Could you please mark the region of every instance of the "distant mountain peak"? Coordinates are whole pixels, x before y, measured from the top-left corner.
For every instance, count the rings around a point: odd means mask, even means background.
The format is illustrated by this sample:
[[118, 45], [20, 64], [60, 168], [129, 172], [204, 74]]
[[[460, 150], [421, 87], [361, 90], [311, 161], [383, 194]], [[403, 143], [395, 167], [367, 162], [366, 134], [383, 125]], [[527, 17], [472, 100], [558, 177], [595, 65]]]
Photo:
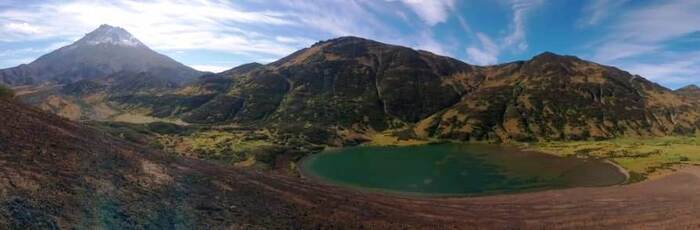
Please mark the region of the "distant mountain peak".
[[562, 55], [547, 51], [539, 54], [533, 57], [530, 61], [530, 62], [543, 64], [544, 63], [562, 63], [560, 62], [569, 63], [578, 61], [582, 61], [582, 60], [575, 56], [566, 55]]
[[379, 42], [359, 37], [353, 36], [343, 36], [335, 38], [334, 38], [323, 41], [320, 41], [311, 46], [313, 47], [321, 45], [357, 45], [364, 44], [362, 45], [373, 44], [379, 44]]
[[167, 76], [175, 82], [182, 83], [194, 80], [203, 74], [147, 47], [123, 28], [103, 24], [77, 41], [67, 46], [62, 47], [46, 54], [26, 65], [0, 70], [0, 83], [15, 85], [37, 84], [43, 82], [70, 83], [85, 79], [94, 79], [104, 77], [111, 74], [124, 71], [137, 73], [142, 72], [148, 72], [157, 76]]
[[120, 27], [115, 27], [107, 24], [103, 24], [93, 31], [85, 35], [82, 39], [79, 40], [74, 44], [79, 45], [94, 45], [107, 44], [119, 46], [138, 47], [147, 47], [127, 31]]
[[679, 89], [680, 90], [693, 90], [695, 91], [700, 90], [700, 87], [696, 86], [698, 85], [692, 84], [690, 85], [688, 85]]
[[222, 72], [221, 74], [226, 75], [238, 75], [247, 73], [256, 69], [259, 68], [263, 67], [265, 65], [255, 62], [251, 62], [253, 63], [248, 63], [240, 65], [228, 70]]
[[556, 54], [556, 53], [548, 51], [545, 51], [533, 57], [533, 59], [560, 59], [565, 58], [563, 59], [570, 58], [576, 58], [575, 56], [565, 55]]

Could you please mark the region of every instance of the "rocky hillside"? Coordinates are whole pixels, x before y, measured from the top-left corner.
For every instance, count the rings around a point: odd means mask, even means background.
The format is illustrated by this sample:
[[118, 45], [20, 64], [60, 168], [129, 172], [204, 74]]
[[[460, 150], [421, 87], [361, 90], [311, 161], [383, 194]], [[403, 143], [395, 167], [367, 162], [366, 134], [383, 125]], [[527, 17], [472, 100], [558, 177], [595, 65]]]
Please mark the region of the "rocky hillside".
[[199, 82], [173, 93], [159, 96], [147, 95], [131, 95], [113, 98], [115, 102], [133, 108], [147, 108], [154, 117], [177, 117], [191, 123], [212, 124], [255, 124], [302, 136], [315, 142], [340, 144], [367, 140], [372, 133], [389, 130], [399, 130], [397, 135], [407, 138], [434, 138], [464, 140], [485, 140], [510, 141], [602, 139], [620, 136], [653, 136], [693, 133], [700, 124], [698, 108], [690, 104], [688, 99], [643, 78], [613, 67], [605, 66], [569, 56], [544, 53], [530, 60], [486, 67], [472, 66], [454, 59], [404, 47], [390, 45], [355, 37], [343, 37], [318, 43], [267, 65], [248, 65], [219, 74], [202, 78]]
[[466, 94], [474, 88], [476, 83], [467, 77], [475, 68], [457, 60], [399, 46], [394, 46], [355, 37], [343, 37], [318, 43], [273, 63], [263, 66], [245, 66], [211, 77], [205, 77], [198, 83], [173, 94], [159, 97], [139, 96], [116, 98], [116, 102], [127, 105], [150, 108], [155, 116], [175, 116], [192, 123], [220, 124], [225, 123], [264, 123], [283, 129], [314, 130], [321, 134], [320, 139], [328, 139], [327, 135], [338, 136], [348, 130], [352, 132], [369, 132], [404, 126], [409, 123], [416, 122], [457, 102]]
[[36, 84], [47, 82], [62, 84], [70, 83], [81, 80], [99, 78], [111, 74], [124, 71], [133, 72], [149, 72], [157, 76], [166, 76], [173, 81], [180, 83], [188, 82], [203, 74], [164, 55], [157, 53], [146, 46], [124, 29], [107, 25], [102, 25], [97, 29], [87, 34], [78, 41], [42, 56], [30, 63], [7, 69], [0, 70], [0, 84], [15, 86], [23, 85]]
[[528, 61], [515, 62], [481, 69], [477, 77], [481, 79], [478, 89], [467, 95], [457, 104], [435, 114], [416, 125], [416, 132], [421, 136], [465, 140], [516, 140], [521, 141], [544, 140], [562, 140], [603, 139], [621, 136], [657, 136], [693, 133], [700, 125], [698, 109], [686, 100], [667, 89], [643, 78], [615, 68], [582, 60], [572, 56], [562, 56], [551, 53], [543, 53]]

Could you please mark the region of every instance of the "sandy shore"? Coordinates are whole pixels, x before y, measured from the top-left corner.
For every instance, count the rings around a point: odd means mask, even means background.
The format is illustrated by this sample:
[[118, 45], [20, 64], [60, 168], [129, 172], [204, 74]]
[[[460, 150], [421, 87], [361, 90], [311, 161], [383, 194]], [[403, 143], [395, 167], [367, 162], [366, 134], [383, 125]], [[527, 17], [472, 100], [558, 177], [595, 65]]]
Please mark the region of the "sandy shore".
[[625, 180], [623, 183], [623, 184], [628, 182], [629, 181], [631, 176], [630, 175], [629, 171], [618, 164], [610, 160], [606, 159], [603, 161], [605, 162], [612, 165], [617, 168], [620, 173], [624, 175], [626, 179]]
[[356, 191], [282, 176], [248, 172], [243, 172], [253, 183], [304, 210], [309, 210], [307, 223], [314, 223], [321, 227], [330, 227], [409, 228], [440, 228], [451, 229], [496, 228], [556, 229], [605, 228], [653, 229], [664, 228], [700, 228], [700, 167], [687, 167], [668, 175], [639, 183], [607, 187], [566, 189], [531, 193], [465, 198], [433, 198], [399, 197], [378, 193]]

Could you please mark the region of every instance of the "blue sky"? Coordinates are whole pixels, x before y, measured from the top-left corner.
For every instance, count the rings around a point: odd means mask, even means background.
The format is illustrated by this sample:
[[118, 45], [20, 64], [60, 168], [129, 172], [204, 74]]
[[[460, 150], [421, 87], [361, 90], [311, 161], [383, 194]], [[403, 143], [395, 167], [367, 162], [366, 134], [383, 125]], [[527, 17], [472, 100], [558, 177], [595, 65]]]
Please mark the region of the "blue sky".
[[689, 84], [700, 84], [700, 1], [696, 0], [591, 0], [587, 1], [523, 0], [460, 1], [456, 0], [281, 0], [277, 1], [255, 0], [226, 1], [210, 0], [99, 1], [87, 0], [37, 1], [33, 0], [2, 0], [0, 4], [0, 69], [30, 62], [45, 53], [71, 43], [102, 24], [124, 27], [148, 46], [181, 62], [201, 70], [218, 71], [249, 62], [270, 62], [317, 41], [345, 35], [354, 35], [394, 44], [398, 44], [454, 57], [471, 64], [486, 65], [526, 59], [545, 51], [574, 55], [608, 65], [614, 65], [674, 89]]

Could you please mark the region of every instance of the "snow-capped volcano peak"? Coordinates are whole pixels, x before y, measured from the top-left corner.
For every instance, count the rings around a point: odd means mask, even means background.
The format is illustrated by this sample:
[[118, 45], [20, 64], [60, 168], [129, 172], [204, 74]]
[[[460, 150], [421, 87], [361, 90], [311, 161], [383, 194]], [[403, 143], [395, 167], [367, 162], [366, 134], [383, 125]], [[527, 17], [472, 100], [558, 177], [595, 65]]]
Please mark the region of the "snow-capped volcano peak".
[[145, 47], [146, 46], [124, 29], [120, 27], [115, 27], [105, 24], [104, 24], [95, 30], [85, 35], [83, 38], [76, 42], [76, 44], [81, 45], [91, 45], [108, 44], [120, 46], [127, 46], [136, 47], [141, 46]]

